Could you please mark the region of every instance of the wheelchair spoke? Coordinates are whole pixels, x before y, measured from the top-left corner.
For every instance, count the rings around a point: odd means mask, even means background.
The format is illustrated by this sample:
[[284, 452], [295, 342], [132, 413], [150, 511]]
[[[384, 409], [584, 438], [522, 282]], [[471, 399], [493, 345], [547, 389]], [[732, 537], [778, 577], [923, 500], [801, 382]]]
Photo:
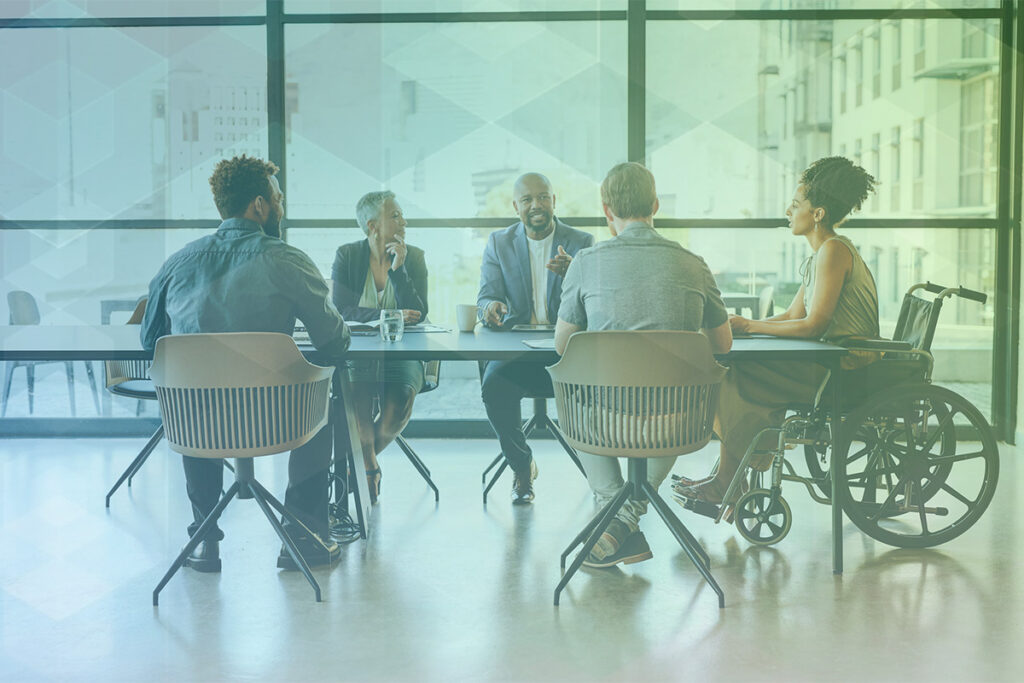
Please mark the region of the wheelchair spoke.
[[877, 522], [883, 515], [890, 506], [895, 510], [894, 502], [901, 489], [910, 478], [908, 474], [900, 480], [895, 487], [891, 489], [888, 496], [880, 505], [878, 510], [874, 516], [869, 518], [872, 521]]
[[973, 505], [976, 501], [968, 499], [968, 498], [956, 490], [946, 482], [939, 488], [955, 498], [960, 502], [967, 506]]
[[940, 422], [936, 427], [926, 443], [919, 452], [925, 454], [929, 453], [931, 449], [942, 435], [947, 427], [952, 427], [954, 418], [959, 412], [952, 409]]
[[872, 444], [865, 443], [865, 446], [855, 454], [847, 458], [847, 466], [848, 466], [871, 452], [876, 447]]
[[949, 464], [986, 456], [987, 454], [985, 450], [981, 450], [975, 452], [942, 456], [936, 456], [929, 458], [929, 462], [938, 465]]
[[768, 526], [773, 532], [773, 533], [777, 534], [781, 531], [783, 527], [768, 520], [765, 522]]
[[[927, 522], [927, 514], [925, 509], [925, 505], [922, 499], [917, 506], [918, 508], [922, 531], [922, 535], [928, 535], [929, 533]], [[910, 500], [908, 495], [908, 500], [906, 501], [909, 505]], [[923, 488], [921, 488], [922, 492]]]

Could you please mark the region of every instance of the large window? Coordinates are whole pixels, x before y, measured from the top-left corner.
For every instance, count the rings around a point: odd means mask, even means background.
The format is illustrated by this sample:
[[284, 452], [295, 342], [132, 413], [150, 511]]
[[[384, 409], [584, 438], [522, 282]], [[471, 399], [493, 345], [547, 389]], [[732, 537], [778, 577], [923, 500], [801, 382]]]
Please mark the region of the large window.
[[[410, 223], [408, 241], [427, 250], [432, 321], [454, 325], [454, 305], [475, 301], [481, 255], [488, 233], [512, 222], [511, 185], [523, 171], [540, 170], [553, 180], [559, 217], [605, 239], [598, 188], [607, 168], [630, 157], [645, 160], [656, 176], [660, 197], [659, 230], [705, 258], [725, 292], [752, 293], [772, 288], [776, 311], [791, 302], [809, 246], [783, 229], [783, 214], [802, 171], [818, 157], [847, 154], [879, 179], [878, 191], [845, 227], [877, 279], [884, 333], [891, 332], [906, 287], [925, 279], [995, 292], [997, 238], [1009, 223], [999, 212], [999, 139], [1001, 105], [1011, 94], [999, 71], [1000, 0], [648, 0], [644, 30], [637, 32], [639, 2], [612, 0], [3, 0], [0, 7], [0, 315], [6, 316], [5, 291], [21, 288], [35, 294], [46, 324], [121, 324], [165, 257], [218, 224], [207, 180], [218, 159], [243, 153], [276, 159], [285, 169], [288, 240], [309, 253], [328, 279], [336, 247], [363, 237], [354, 222], [354, 204], [365, 191], [394, 190]], [[996, 309], [993, 299], [985, 306], [963, 301], [945, 308], [936, 340], [936, 379], [962, 388], [988, 412]], [[416, 418], [481, 417], [475, 367], [451, 365], [440, 390], [417, 406]], [[37, 415], [66, 415], [66, 387], [61, 367], [37, 375]], [[27, 416], [24, 381], [15, 380], [8, 416]], [[79, 370], [78, 415], [92, 413], [83, 373]], [[108, 414], [131, 415], [135, 404], [115, 401]], [[645, 71], [632, 81], [630, 68], [642, 63]]]

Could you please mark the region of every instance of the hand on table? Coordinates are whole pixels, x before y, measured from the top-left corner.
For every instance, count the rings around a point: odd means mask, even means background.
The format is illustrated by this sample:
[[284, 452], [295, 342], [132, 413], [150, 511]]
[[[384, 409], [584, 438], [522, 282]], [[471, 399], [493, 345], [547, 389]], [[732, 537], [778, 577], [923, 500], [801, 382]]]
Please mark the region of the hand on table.
[[483, 320], [484, 324], [490, 327], [502, 327], [504, 316], [508, 314], [508, 309], [505, 303], [500, 301], [492, 301], [484, 311]]
[[743, 333], [745, 334], [750, 332], [749, 328], [752, 321], [750, 319], [735, 315], [730, 315], [729, 318], [730, 327], [734, 333]]
[[403, 315], [405, 324], [414, 324], [420, 321], [422, 315], [420, 311], [415, 309], [403, 309]]

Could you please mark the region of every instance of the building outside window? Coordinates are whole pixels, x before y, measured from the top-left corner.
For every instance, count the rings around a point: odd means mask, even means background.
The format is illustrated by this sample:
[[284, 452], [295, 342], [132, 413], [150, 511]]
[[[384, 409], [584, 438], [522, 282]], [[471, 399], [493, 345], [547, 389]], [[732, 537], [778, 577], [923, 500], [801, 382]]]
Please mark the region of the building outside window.
[[890, 187], [890, 208], [893, 213], [897, 213], [900, 209], [901, 151], [901, 130], [899, 126], [892, 128], [890, 148], [891, 158], [889, 183]]
[[895, 91], [900, 88], [902, 79], [902, 63], [901, 59], [902, 51], [902, 23], [894, 20], [891, 24], [892, 68], [891, 66], [892, 82], [892, 90]]

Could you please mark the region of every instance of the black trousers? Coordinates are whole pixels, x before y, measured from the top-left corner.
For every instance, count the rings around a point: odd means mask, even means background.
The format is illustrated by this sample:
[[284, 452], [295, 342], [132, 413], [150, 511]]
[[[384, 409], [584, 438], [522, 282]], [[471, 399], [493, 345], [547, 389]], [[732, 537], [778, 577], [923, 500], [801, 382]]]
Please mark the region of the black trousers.
[[533, 455], [522, 432], [521, 400], [526, 397], [553, 397], [554, 393], [550, 377], [543, 363], [507, 361], [490, 361], [482, 364], [481, 393], [488, 418], [499, 440], [501, 450], [511, 468], [516, 472], [527, 472]]
[[[332, 430], [329, 424], [322, 429], [306, 444], [291, 452], [289, 459], [289, 476], [284, 505], [312, 530], [326, 540], [328, 533], [328, 504], [329, 500], [328, 473], [332, 452]], [[221, 459], [211, 459], [182, 456], [188, 496], [192, 506], [194, 521], [188, 528], [189, 536], [193, 534], [218, 502], [223, 488], [224, 467]], [[221, 540], [225, 534], [216, 526], [207, 537], [211, 540]]]

